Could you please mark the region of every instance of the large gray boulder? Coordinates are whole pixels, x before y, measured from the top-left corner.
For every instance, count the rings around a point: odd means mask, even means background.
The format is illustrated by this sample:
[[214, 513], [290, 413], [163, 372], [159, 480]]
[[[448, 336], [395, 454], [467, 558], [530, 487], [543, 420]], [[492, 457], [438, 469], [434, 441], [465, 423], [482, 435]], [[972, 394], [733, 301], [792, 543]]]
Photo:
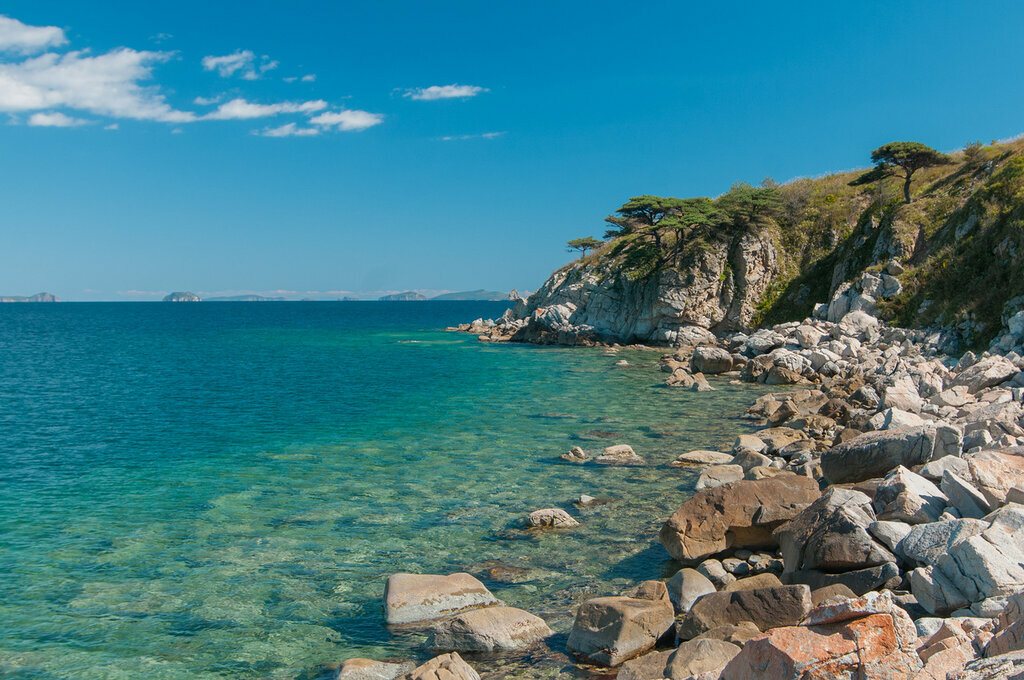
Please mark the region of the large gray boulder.
[[905, 522], [911, 524], [919, 524], [937, 521], [945, 509], [948, 499], [937, 486], [923, 477], [914, 473], [901, 465], [887, 475], [877, 489], [873, 501], [873, 506], [879, 519]]
[[688, 611], [696, 600], [704, 595], [716, 592], [715, 584], [703, 574], [693, 568], [684, 568], [675, 573], [666, 583], [670, 599], [677, 613], [684, 613]]
[[956, 519], [919, 525], [915, 526], [899, 544], [898, 551], [903, 558], [920, 566], [935, 565], [942, 556], [947, 553], [950, 547], [956, 543], [981, 533], [988, 527], [988, 523], [977, 519]]
[[673, 629], [674, 615], [672, 604], [667, 600], [649, 600], [617, 596], [595, 598], [585, 601], [579, 609], [566, 645], [568, 650], [595, 663], [607, 666], [616, 666], [653, 648], [657, 641]]
[[821, 458], [822, 471], [827, 481], [833, 484], [862, 481], [877, 477], [883, 477], [898, 466], [911, 467], [924, 464], [931, 460], [936, 443], [936, 431], [934, 427], [926, 426], [917, 428], [884, 430], [864, 433], [825, 452]]
[[784, 573], [810, 569], [833, 573], [856, 570], [897, 561], [895, 556], [870, 534], [869, 528], [876, 520], [869, 497], [861, 492], [833, 487], [794, 518], [775, 531], [785, 565]]
[[470, 609], [500, 604], [490, 591], [476, 578], [467, 573], [457, 573], [449, 575], [428, 575], [404, 573], [397, 573], [389, 577], [385, 592], [385, 611], [387, 624], [408, 624], [438, 619]]
[[470, 610], [437, 624], [427, 642], [427, 648], [438, 651], [481, 652], [514, 651], [529, 648], [554, 633], [542, 619], [524, 610], [505, 606], [495, 606], [482, 609]]
[[991, 523], [982, 533], [954, 543], [938, 561], [937, 566], [972, 603], [991, 597], [1014, 594], [1024, 590], [1024, 505], [1010, 504], [984, 518]]
[[952, 386], [966, 386], [970, 394], [975, 394], [985, 389], [1002, 383], [1015, 376], [1019, 371], [1012, 362], [1001, 356], [991, 356], [982, 359], [962, 371], [954, 378]]
[[704, 346], [695, 347], [691, 360], [691, 370], [695, 373], [718, 374], [730, 371], [733, 367], [733, 360], [731, 354], [727, 351], [718, 347]]

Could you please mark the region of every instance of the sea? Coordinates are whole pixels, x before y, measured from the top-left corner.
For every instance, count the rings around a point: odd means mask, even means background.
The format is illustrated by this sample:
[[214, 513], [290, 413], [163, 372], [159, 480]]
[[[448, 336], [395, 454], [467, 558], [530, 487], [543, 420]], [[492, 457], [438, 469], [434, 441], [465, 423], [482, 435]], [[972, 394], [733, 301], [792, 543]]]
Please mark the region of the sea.
[[[643, 579], [668, 577], [677, 568], [656, 540], [660, 524], [692, 492], [698, 471], [668, 466], [680, 452], [726, 446], [750, 425], [740, 416], [762, 388], [711, 378], [715, 392], [697, 393], [664, 387], [658, 351], [491, 344], [444, 327], [503, 313], [506, 302], [257, 302], [0, 304], [0, 677], [21, 679], [327, 679], [347, 657], [428, 659], [421, 631], [388, 630], [381, 613], [384, 584], [392, 572], [473, 573], [503, 601], [542, 616], [556, 632], [546, 648], [518, 657], [468, 658], [488, 677], [580, 677], [563, 648], [576, 606], [587, 597], [621, 593]], [[650, 463], [644, 468], [569, 464], [558, 457], [575, 445], [591, 451], [627, 443]], [[539, 532], [522, 529], [529, 511], [551, 507], [565, 508], [582, 523], [576, 529]], [[586, 508], [574, 503], [584, 493], [600, 501]]]

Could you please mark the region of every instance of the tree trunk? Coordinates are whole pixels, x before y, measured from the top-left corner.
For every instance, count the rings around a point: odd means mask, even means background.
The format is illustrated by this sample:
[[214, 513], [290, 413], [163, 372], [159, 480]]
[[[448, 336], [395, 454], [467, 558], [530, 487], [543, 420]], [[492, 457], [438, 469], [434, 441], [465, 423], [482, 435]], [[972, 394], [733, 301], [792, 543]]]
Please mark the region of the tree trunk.
[[911, 203], [911, 197], [910, 190], [912, 174], [909, 170], [905, 176], [905, 181], [903, 186], [903, 190], [906, 204]]

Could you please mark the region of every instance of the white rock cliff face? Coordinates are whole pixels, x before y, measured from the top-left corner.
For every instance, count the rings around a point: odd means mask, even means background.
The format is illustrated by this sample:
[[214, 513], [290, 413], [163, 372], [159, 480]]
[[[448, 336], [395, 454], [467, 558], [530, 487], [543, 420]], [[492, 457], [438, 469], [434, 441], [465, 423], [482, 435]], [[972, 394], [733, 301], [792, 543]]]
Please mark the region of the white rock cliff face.
[[746, 234], [731, 244], [719, 243], [711, 250], [700, 253], [696, 262], [682, 272], [667, 268], [643, 280], [632, 281], [620, 270], [605, 263], [574, 263], [553, 274], [543, 286], [526, 301], [517, 303], [499, 322], [500, 331], [518, 341], [559, 344], [586, 344], [594, 342], [646, 342], [660, 344], [676, 344], [695, 341], [708, 332], [702, 329], [725, 330], [747, 326], [777, 271], [776, 250], [770, 236]]

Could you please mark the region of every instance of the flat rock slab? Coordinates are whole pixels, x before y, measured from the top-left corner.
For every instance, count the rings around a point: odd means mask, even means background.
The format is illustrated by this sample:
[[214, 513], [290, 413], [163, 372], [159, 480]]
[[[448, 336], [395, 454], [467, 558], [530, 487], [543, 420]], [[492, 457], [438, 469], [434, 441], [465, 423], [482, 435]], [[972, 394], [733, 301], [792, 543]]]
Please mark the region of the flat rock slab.
[[398, 676], [406, 674], [414, 670], [416, 665], [413, 661], [401, 662], [386, 662], [363, 658], [352, 658], [344, 661], [335, 680], [395, 680]]
[[442, 622], [436, 626], [427, 642], [427, 648], [438, 651], [479, 652], [514, 651], [528, 648], [553, 634], [544, 620], [524, 610], [505, 606], [495, 606], [465, 612]]
[[433, 620], [459, 613], [466, 610], [501, 604], [478, 579], [467, 573], [457, 573], [449, 575], [428, 575], [404, 573], [397, 573], [389, 577], [385, 592], [385, 611], [387, 624], [409, 624]]
[[898, 466], [911, 467], [925, 464], [931, 460], [936, 444], [936, 429], [930, 426], [916, 428], [884, 430], [864, 433], [827, 451], [822, 455], [821, 464], [824, 477], [832, 484], [858, 482], [877, 477], [883, 477]]

